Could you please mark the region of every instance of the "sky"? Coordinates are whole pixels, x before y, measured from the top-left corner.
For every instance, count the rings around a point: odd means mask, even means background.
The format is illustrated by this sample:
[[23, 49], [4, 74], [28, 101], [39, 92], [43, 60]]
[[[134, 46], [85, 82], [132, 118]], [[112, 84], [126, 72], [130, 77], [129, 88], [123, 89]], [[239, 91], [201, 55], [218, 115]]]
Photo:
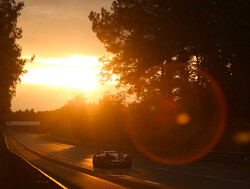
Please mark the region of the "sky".
[[15, 111], [20, 109], [23, 110], [32, 108], [36, 111], [57, 109], [63, 106], [70, 99], [75, 88], [85, 91], [88, 102], [97, 102], [105, 91], [114, 89], [114, 85], [100, 86], [98, 82], [97, 75], [101, 68], [101, 64], [98, 62], [98, 58], [104, 55], [108, 54], [103, 45], [98, 39], [92, 29], [91, 23], [88, 17], [91, 10], [100, 12], [102, 6], [108, 10], [111, 6], [113, 0], [24, 0], [25, 5], [18, 20], [18, 26], [22, 27], [23, 31], [23, 37], [16, 42], [22, 47], [22, 57], [29, 58], [35, 54], [35, 59], [33, 63], [27, 63], [25, 69], [29, 72], [21, 78], [22, 82], [17, 86], [16, 95], [12, 102], [12, 110]]

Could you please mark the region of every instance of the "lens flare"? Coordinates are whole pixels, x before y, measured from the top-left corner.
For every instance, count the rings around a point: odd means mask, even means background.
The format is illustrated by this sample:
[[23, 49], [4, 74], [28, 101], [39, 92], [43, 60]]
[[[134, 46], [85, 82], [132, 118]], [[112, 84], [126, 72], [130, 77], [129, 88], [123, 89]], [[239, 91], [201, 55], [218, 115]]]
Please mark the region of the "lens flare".
[[248, 131], [243, 131], [236, 133], [236, 135], [234, 137], [235, 142], [238, 144], [245, 145], [245, 144], [249, 144], [250, 142], [250, 132]]
[[178, 115], [176, 119], [176, 122], [181, 125], [183, 125], [187, 124], [190, 120], [190, 116], [186, 113], [182, 113]]
[[[225, 98], [221, 88], [214, 78], [206, 72], [201, 70], [196, 71], [202, 76], [205, 87], [204, 91], [201, 91], [198, 85], [186, 85], [184, 86], [187, 91], [193, 92], [185, 102], [181, 102], [173, 98], [165, 99], [161, 101], [158, 101], [151, 105], [148, 111], [145, 110], [139, 125], [137, 121], [133, 121], [133, 116], [136, 120], [140, 119], [135, 115], [129, 115], [130, 119], [126, 127], [129, 136], [132, 142], [137, 149], [146, 156], [160, 163], [173, 165], [190, 163], [203, 157], [213, 149], [220, 140], [224, 132], [227, 119], [227, 110]], [[174, 63], [166, 65], [165, 69], [172, 71], [187, 69], [187, 64]]]

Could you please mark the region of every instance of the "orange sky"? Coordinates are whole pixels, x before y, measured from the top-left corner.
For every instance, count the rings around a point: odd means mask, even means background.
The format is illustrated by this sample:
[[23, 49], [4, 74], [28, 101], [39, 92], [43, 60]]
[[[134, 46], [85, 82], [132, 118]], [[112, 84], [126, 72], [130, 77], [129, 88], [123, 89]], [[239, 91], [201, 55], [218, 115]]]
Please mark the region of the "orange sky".
[[30, 57], [35, 54], [36, 58], [32, 64], [28, 64], [24, 67], [29, 71], [22, 79], [22, 84], [17, 87], [17, 93], [12, 102], [12, 110], [26, 109], [34, 108], [36, 111], [41, 110], [49, 110], [59, 108], [65, 104], [72, 96], [72, 92], [73, 88], [79, 88], [87, 92], [87, 99], [92, 102], [98, 100], [106, 89], [115, 88], [112, 86], [98, 87], [96, 75], [102, 66], [96, 60], [107, 53], [102, 44], [91, 30], [91, 23], [88, 18], [90, 10], [100, 11], [101, 7], [109, 8], [113, 0], [24, 0], [25, 6], [17, 24], [23, 28], [23, 38], [17, 42], [22, 46], [22, 57]]

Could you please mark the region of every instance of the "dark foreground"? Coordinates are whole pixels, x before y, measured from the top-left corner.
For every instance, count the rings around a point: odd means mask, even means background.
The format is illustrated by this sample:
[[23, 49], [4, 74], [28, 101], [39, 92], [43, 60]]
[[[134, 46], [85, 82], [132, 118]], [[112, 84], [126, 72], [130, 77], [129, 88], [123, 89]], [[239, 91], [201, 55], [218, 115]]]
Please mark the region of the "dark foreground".
[[43, 189], [46, 188], [53, 189], [57, 188], [61, 188], [56, 184], [37, 170], [34, 168], [21, 158], [14, 154], [8, 151], [7, 147], [6, 147], [3, 135], [1, 135], [0, 138], [0, 189], [29, 188]]

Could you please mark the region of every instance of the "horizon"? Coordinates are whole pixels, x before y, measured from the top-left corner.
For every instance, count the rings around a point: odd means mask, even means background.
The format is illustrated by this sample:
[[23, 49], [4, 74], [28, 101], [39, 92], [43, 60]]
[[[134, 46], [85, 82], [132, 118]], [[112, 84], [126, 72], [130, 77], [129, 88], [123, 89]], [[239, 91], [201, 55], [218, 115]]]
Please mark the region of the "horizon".
[[[16, 106], [12, 106], [11, 110], [15, 112], [21, 110], [23, 111], [27, 109], [29, 110], [32, 109], [36, 112], [41, 111], [49, 111], [61, 108], [70, 100], [74, 97], [75, 91], [78, 89], [67, 87], [57, 86], [53, 86], [41, 84], [29, 83], [24, 83], [17, 88], [17, 92], [19, 95], [14, 98], [11, 102]], [[101, 98], [102, 98], [106, 91], [116, 91], [115, 86], [109, 85], [101, 85], [85, 94], [87, 104], [88, 103], [98, 103]], [[35, 97], [39, 95], [41, 99], [32, 98]]]

